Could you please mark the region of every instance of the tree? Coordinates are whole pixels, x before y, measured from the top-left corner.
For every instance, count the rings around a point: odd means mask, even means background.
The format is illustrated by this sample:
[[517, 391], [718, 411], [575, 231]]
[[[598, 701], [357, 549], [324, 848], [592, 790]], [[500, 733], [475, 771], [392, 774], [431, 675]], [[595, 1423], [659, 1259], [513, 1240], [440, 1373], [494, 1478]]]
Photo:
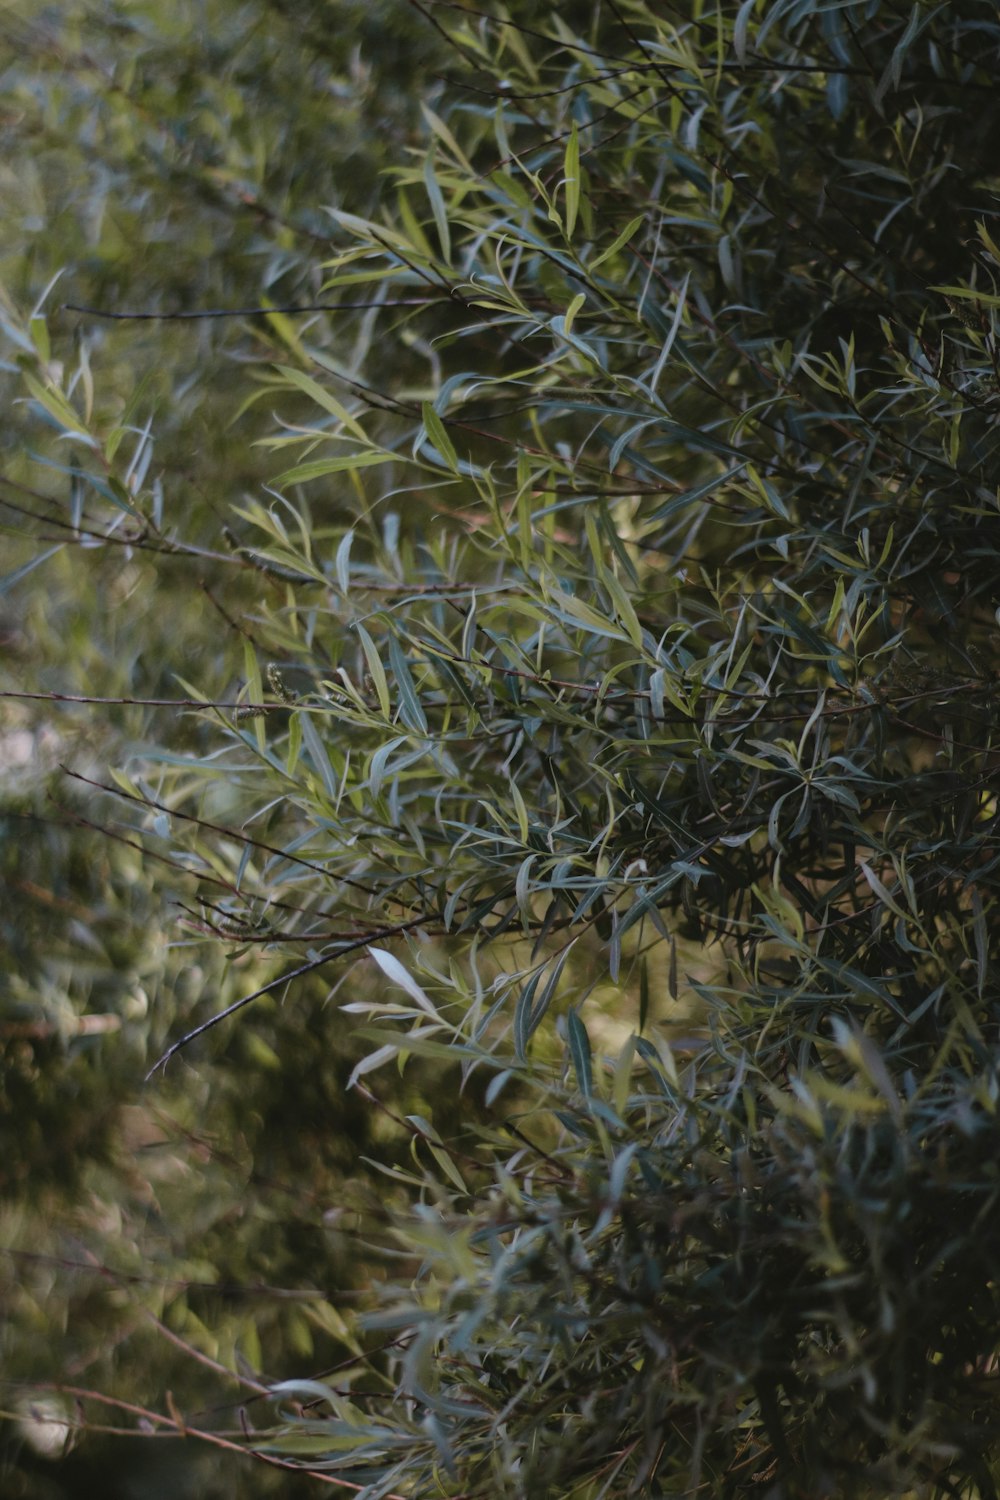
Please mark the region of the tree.
[[[235, 577], [223, 605], [242, 641], [212, 672], [183, 680], [198, 744], [119, 768], [114, 791], [133, 838], [188, 872], [206, 938], [259, 945], [270, 977], [174, 1035], [189, 1058], [222, 1026], [253, 1030], [257, 998], [322, 974], [365, 1052], [347, 1082], [378, 1112], [389, 1065], [459, 1063], [470, 1100], [460, 1119], [410, 1113], [413, 1165], [384, 1167], [408, 1203], [364, 1212], [386, 1260], [358, 1326], [369, 1341], [340, 1386], [305, 1379], [279, 1384], [280, 1425], [252, 1446], [382, 1494], [568, 1497], [684, 1493], [993, 1495], [996, 1491], [997, 982], [993, 693], [997, 555], [994, 94], [1000, 31], [993, 8], [765, 3], [667, 8], [610, 0], [543, 18], [526, 3], [499, 14], [429, 7], [450, 79], [370, 210], [330, 208], [320, 296], [339, 310], [305, 325], [272, 318], [281, 357], [253, 370], [239, 421], [275, 459], [271, 482], [201, 546]], [[181, 508], [156, 502], [82, 403], [86, 373], [59, 375], [38, 322], [21, 345], [34, 397], [75, 445], [82, 482], [133, 513], [136, 547], [189, 550]]]

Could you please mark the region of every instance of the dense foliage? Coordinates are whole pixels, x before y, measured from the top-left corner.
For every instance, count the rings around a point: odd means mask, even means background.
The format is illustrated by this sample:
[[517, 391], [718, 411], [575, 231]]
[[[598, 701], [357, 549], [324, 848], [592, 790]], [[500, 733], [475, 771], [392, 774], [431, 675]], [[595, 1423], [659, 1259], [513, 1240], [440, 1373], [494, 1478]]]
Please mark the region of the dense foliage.
[[[7, 320], [34, 409], [64, 437], [35, 534], [65, 527], [111, 577], [172, 573], [171, 600], [214, 598], [219, 630], [197, 609], [202, 654], [135, 655], [123, 698], [172, 700], [142, 708], [143, 737], [104, 775], [102, 808], [209, 951], [256, 955], [253, 978], [171, 1007], [173, 1052], [151, 1088], [237, 1036], [259, 1037], [276, 995], [297, 1018], [300, 1067], [309, 1073], [314, 979], [356, 1047], [340, 1078], [369, 1111], [410, 1133], [410, 1160], [375, 1159], [389, 1192], [345, 1187], [343, 1209], [369, 1239], [370, 1277], [336, 1385], [304, 1376], [281, 1383], [275, 1425], [246, 1436], [254, 1450], [377, 1495], [575, 1498], [636, 1494], [979, 1495], [997, 1494], [998, 988], [994, 694], [999, 542], [996, 166], [1000, 29], [994, 6], [761, 0], [675, 7], [597, 0], [558, 9], [419, 6], [437, 52], [403, 142], [364, 205], [315, 188], [313, 215], [281, 271], [333, 310], [240, 319], [227, 334], [242, 363], [223, 404], [254, 469], [196, 505], [198, 448], [152, 460], [150, 398], [139, 389], [124, 417], [89, 315]], [[99, 696], [102, 673], [65, 660], [58, 690]], [[277, 275], [283, 216], [259, 209], [254, 226]], [[416, 1066], [438, 1078], [419, 1110], [396, 1102]], [[166, 281], [149, 291], [145, 312], [179, 310]], [[112, 349], [162, 336], [128, 323]]]

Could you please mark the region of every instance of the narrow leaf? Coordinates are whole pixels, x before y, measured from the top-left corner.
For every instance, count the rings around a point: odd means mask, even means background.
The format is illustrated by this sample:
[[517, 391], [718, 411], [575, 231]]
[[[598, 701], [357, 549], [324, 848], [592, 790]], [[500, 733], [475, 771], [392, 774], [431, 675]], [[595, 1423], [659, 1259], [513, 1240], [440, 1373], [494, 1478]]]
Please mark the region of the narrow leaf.
[[429, 998], [396, 957], [386, 950], [371, 946], [366, 949], [388, 979], [404, 990], [417, 1005], [429, 1015], [438, 1020], [438, 1012]]
[[452, 472], [458, 474], [459, 464], [457, 453], [440, 416], [431, 403], [425, 401], [422, 405], [422, 416], [428, 439]]
[[578, 126], [574, 121], [565, 150], [564, 161], [565, 217], [565, 231], [567, 239], [571, 238], [575, 228], [580, 202], [580, 152]]
[[369, 673], [374, 684], [383, 716], [388, 720], [391, 716], [391, 705], [386, 674], [381, 658], [373, 640], [363, 625], [357, 623], [355, 627], [363, 648]]
[[589, 1099], [592, 1095], [593, 1080], [592, 1075], [591, 1049], [588, 1035], [584, 1024], [575, 1010], [570, 1010], [567, 1015], [567, 1033], [572, 1063], [580, 1091]]

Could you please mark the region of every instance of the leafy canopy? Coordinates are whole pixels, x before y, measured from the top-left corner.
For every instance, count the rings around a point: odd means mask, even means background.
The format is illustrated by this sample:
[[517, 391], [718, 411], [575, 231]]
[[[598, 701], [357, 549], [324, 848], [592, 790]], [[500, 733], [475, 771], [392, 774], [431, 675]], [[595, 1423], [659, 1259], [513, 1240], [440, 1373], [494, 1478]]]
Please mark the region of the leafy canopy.
[[320, 296], [336, 313], [270, 316], [266, 364], [255, 340], [238, 426], [273, 464], [266, 489], [232, 497], [214, 537], [192, 540], [178, 486], [158, 500], [125, 434], [95, 417], [86, 363], [54, 360], [40, 316], [15, 333], [33, 401], [70, 440], [79, 508], [98, 532], [126, 514], [135, 549], [161, 549], [226, 577], [231, 646], [224, 671], [193, 677], [177, 662], [186, 708], [200, 708], [199, 750], [142, 755], [113, 771], [120, 818], [185, 875], [207, 939], [260, 945], [270, 976], [227, 1009], [321, 971], [363, 1052], [346, 1080], [377, 1108], [390, 1064], [455, 1059], [478, 1094], [461, 1131], [412, 1115], [413, 1167], [385, 1169], [409, 1193], [361, 1326], [395, 1351], [356, 1367], [360, 1392], [305, 1379], [283, 1384], [282, 1424], [253, 1445], [384, 1494], [543, 1497], [708, 1493], [995, 1495], [998, 1133], [994, 693], [998, 569], [996, 135], [1000, 29], [993, 6], [768, 3], [671, 6], [612, 0], [594, 6], [425, 9], [447, 51], [449, 80], [364, 214], [323, 203]]

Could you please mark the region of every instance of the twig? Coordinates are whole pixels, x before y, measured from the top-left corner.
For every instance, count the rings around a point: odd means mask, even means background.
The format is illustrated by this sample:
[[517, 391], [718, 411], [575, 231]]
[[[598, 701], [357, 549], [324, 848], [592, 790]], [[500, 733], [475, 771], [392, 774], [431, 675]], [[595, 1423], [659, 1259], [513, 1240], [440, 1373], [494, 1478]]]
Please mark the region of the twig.
[[105, 320], [128, 321], [165, 321], [202, 320], [275, 314], [298, 315], [324, 311], [334, 312], [410, 306], [423, 307], [437, 301], [450, 300], [446, 294], [438, 297], [343, 303], [318, 303], [277, 306], [253, 306], [231, 309], [214, 309], [172, 312], [142, 310], [118, 311], [68, 303], [62, 305], [62, 309]]
[[284, 973], [228, 1006], [185, 1034], [162, 1054], [145, 1076], [146, 1083], [179, 1051], [200, 1036], [251, 1003], [296, 978], [301, 977], [376, 940], [383, 941], [425, 924], [428, 916], [423, 914], [415, 918], [368, 934], [356, 940], [338, 947], [336, 952], [317, 957], [305, 964]]
[[[233, 1441], [216, 1433], [187, 1425], [180, 1414], [166, 1415], [142, 1406], [89, 1389], [55, 1382], [42, 1382], [31, 1386], [36, 1390], [44, 1390], [75, 1397], [81, 1401], [92, 1401], [124, 1411], [159, 1428], [168, 1428], [168, 1432], [155, 1431], [144, 1435], [151, 1437], [188, 1436], [242, 1455], [313, 1478], [329, 1486], [349, 1490], [356, 1493], [361, 1492], [366, 1486], [266, 1454], [257, 1447]], [[385, 1500], [407, 1500], [403, 1495], [393, 1492], [385, 1495]], [[247, 1433], [248, 1439], [252, 1441], [252, 1434]]]

